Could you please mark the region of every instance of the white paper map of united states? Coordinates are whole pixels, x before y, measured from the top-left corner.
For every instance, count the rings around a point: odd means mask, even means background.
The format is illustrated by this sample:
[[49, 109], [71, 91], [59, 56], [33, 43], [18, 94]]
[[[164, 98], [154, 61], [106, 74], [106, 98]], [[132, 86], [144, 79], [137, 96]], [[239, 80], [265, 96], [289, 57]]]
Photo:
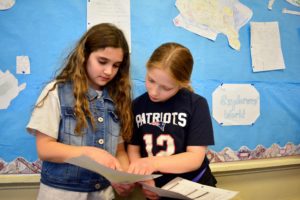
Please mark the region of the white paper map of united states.
[[247, 7], [242, 4], [237, 0], [177, 0], [175, 5], [178, 9], [180, 13], [173, 21], [176, 26], [179, 26], [184, 28], [199, 35], [215, 41], [218, 33], [222, 33], [226, 35], [228, 39], [230, 46], [236, 50], [240, 50], [241, 45], [239, 39], [239, 29], [247, 23], [251, 19], [252, 15], [252, 11]]

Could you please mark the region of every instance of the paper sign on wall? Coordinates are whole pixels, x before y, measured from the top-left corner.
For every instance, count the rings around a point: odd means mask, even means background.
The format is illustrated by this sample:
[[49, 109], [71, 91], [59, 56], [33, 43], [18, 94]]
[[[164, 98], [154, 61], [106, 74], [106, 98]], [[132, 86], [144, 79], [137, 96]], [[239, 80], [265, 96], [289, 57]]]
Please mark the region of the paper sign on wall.
[[280, 34], [279, 30], [279, 26], [278, 22], [251, 22], [250, 24], [251, 32], [251, 50], [252, 66], [253, 72], [257, 72], [275, 70], [280, 70], [285, 69], [285, 65], [282, 51], [281, 46]]
[[6, 10], [12, 8], [15, 4], [15, 0], [0, 0], [0, 10]]
[[3, 73], [0, 69], [0, 109], [7, 109], [9, 106], [12, 100], [18, 96], [20, 92], [26, 88], [26, 83], [19, 85], [18, 81], [13, 74], [11, 74], [8, 70]]
[[212, 105], [213, 117], [219, 124], [223, 126], [242, 125], [250, 125], [254, 123], [260, 114], [260, 96], [258, 92], [254, 86], [250, 84], [222, 84], [213, 92], [212, 97]]
[[117, 26], [123, 31], [129, 45], [130, 50], [131, 48], [131, 36], [130, 13], [130, 0], [112, 0], [108, 1], [98, 0], [89, 0], [87, 3], [87, 29], [99, 23], [111, 23]]
[[16, 73], [19, 74], [30, 74], [30, 61], [28, 56], [16, 56]]

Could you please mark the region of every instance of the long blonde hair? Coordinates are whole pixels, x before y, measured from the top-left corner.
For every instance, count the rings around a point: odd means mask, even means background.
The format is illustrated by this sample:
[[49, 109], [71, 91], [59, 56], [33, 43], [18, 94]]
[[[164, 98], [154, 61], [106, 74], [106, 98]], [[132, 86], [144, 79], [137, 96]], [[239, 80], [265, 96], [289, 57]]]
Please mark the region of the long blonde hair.
[[156, 68], [162, 69], [167, 71], [171, 75], [174, 80], [178, 82], [181, 87], [186, 88], [191, 91], [193, 90], [190, 84], [190, 80], [193, 68], [193, 58], [191, 53], [189, 49], [178, 43], [171, 42], [169, 43], [165, 43], [156, 48], [149, 59], [147, 63], [147, 69]]
[[58, 83], [73, 82], [73, 92], [75, 100], [74, 110], [76, 117], [76, 125], [75, 132], [80, 134], [83, 128], [87, 127], [88, 119], [92, 122], [94, 128], [94, 120], [90, 111], [88, 101], [85, 94], [88, 92], [88, 78], [86, 70], [86, 64], [89, 57], [92, 52], [108, 47], [119, 48], [123, 49], [123, 60], [115, 77], [105, 86], [108, 90], [108, 92], [115, 104], [116, 112], [120, 119], [121, 129], [121, 133], [124, 140], [127, 141], [131, 138], [132, 133], [133, 121], [131, 101], [132, 101], [130, 74], [130, 59], [128, 43], [122, 31], [112, 24], [106, 23], [102, 23], [92, 27], [81, 37], [73, 51], [69, 54], [65, 60], [65, 64], [62, 70], [56, 77], [56, 84], [52, 87], [52, 91]]

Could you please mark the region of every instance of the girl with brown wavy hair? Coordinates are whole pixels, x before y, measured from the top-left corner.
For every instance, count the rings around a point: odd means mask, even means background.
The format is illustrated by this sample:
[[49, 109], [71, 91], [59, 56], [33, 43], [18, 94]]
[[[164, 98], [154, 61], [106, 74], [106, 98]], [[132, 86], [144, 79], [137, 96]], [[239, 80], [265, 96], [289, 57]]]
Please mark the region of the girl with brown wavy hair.
[[[38, 199], [48, 200], [53, 197], [65, 199], [110, 199], [114, 197], [109, 181], [100, 175], [87, 170], [64, 162], [70, 158], [85, 155], [102, 164], [113, 169], [122, 170], [122, 166], [129, 165], [123, 142], [130, 139], [132, 131], [131, 93], [129, 48], [123, 32], [112, 24], [104, 23], [93, 26], [83, 35], [73, 50], [68, 56], [62, 69], [55, 79], [44, 88], [33, 111], [31, 118], [27, 126], [27, 130], [36, 136], [36, 143], [38, 155], [43, 162], [41, 174], [41, 186], [39, 192]], [[118, 193], [122, 192], [119, 187], [115, 187]]]

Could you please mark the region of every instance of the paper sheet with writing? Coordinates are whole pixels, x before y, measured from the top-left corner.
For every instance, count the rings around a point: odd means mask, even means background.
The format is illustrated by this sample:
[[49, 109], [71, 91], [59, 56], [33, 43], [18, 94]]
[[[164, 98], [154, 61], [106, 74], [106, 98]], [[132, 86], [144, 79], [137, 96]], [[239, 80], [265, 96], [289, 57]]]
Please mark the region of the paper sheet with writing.
[[130, 0], [111, 0], [107, 1], [99, 0], [89, 0], [87, 3], [87, 29], [99, 23], [112, 23], [119, 27], [124, 33], [125, 36], [128, 42], [130, 48], [131, 50], [131, 34], [130, 13]]
[[30, 61], [28, 56], [16, 56], [16, 73], [19, 74], [30, 74]]
[[166, 197], [173, 198], [191, 200], [228, 200], [232, 198], [238, 194], [238, 192], [208, 186], [197, 183], [184, 179], [177, 177], [165, 185], [161, 188], [154, 187], [144, 184], [143, 183], [143, 187], [157, 194], [162, 197]]
[[285, 65], [281, 47], [281, 42], [278, 22], [250, 22], [251, 32], [251, 52], [253, 72], [267, 71], [274, 70], [285, 69]]
[[156, 178], [162, 175], [154, 175], [156, 174], [148, 175], [142, 175], [132, 174], [125, 172], [123, 172], [109, 168], [97, 162], [86, 156], [82, 155], [82, 156], [72, 158], [65, 161], [67, 163], [68, 163], [87, 169], [102, 175], [104, 177], [108, 180], [113, 183], [133, 183], [137, 182]]

